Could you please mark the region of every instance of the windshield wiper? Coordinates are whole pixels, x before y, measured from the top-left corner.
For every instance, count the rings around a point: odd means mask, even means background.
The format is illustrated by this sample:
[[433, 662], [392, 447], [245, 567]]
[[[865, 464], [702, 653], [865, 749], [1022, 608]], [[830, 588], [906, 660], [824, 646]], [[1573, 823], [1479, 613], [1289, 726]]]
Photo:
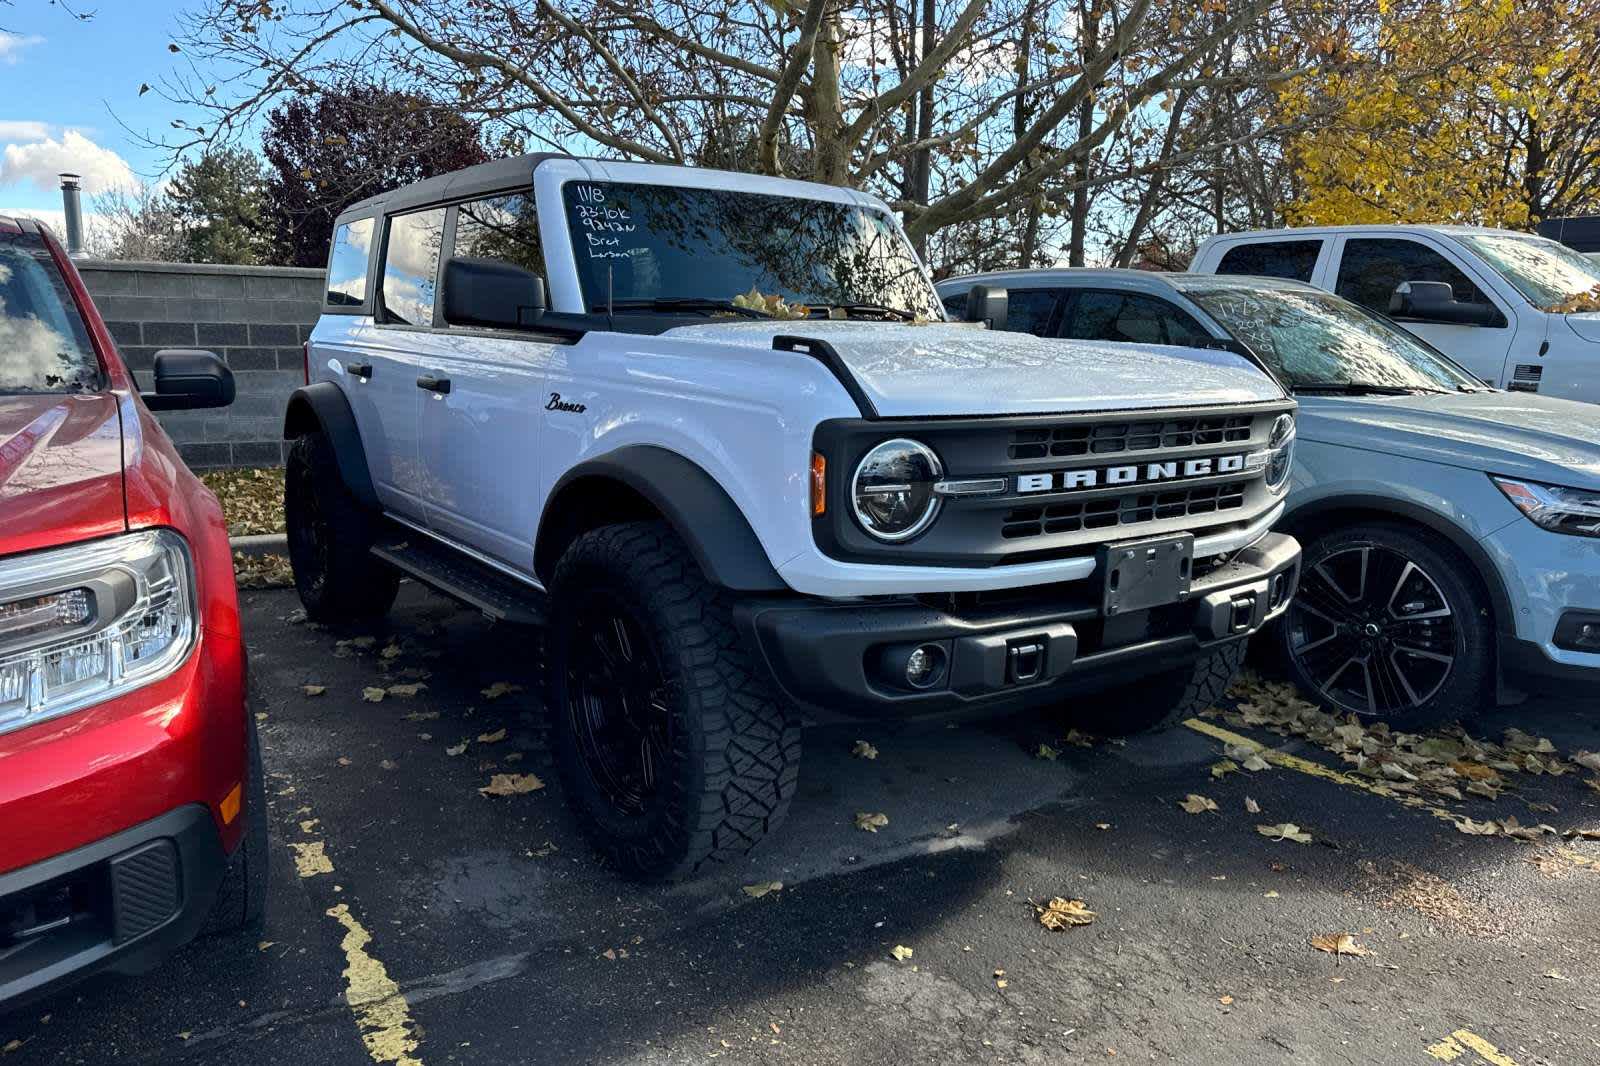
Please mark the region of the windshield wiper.
[[[615, 300], [611, 306], [618, 310], [701, 311], [723, 311], [749, 318], [765, 319], [772, 317], [768, 313], [751, 308], [736, 305], [730, 300], [690, 297], [659, 297], [655, 298], [632, 298]], [[593, 312], [604, 313], [608, 305], [602, 303], [593, 307]]]
[[1311, 383], [1296, 383], [1291, 386], [1294, 392], [1310, 392], [1346, 395], [1389, 395], [1444, 394], [1446, 390], [1418, 387], [1393, 386], [1361, 383], [1315, 382]]
[[872, 312], [892, 316], [906, 322], [915, 321], [917, 317], [915, 313], [903, 309], [875, 303], [860, 302], [862, 303], [844, 303], [824, 305], [812, 305], [824, 307], [829, 310], [839, 310], [847, 313], [856, 312]]

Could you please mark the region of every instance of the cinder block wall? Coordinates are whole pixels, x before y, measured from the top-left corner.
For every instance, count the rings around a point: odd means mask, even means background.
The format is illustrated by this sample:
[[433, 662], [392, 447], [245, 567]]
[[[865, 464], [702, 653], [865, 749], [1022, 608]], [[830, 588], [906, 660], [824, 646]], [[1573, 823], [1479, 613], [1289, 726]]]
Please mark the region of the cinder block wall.
[[288, 395], [303, 382], [303, 344], [318, 316], [322, 298], [323, 272], [317, 269], [79, 260], [78, 267], [123, 356], [144, 388], [149, 388], [154, 354], [162, 348], [202, 348], [222, 356], [234, 373], [238, 396], [231, 408], [160, 413], [160, 420], [191, 467], [276, 466], [283, 462], [282, 424]]

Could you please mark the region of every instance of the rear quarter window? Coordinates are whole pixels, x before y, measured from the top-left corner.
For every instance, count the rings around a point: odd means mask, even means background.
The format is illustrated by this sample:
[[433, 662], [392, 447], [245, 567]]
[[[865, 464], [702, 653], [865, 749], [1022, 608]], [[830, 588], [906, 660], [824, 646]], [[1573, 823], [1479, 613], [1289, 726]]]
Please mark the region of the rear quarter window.
[[368, 274], [372, 238], [375, 226], [374, 218], [357, 219], [336, 228], [331, 252], [326, 284], [326, 304], [334, 310], [359, 308], [367, 302]]
[[1242, 275], [1280, 278], [1310, 283], [1321, 250], [1322, 240], [1284, 240], [1238, 244], [1229, 249], [1218, 264], [1215, 273], [1223, 275]]
[[42, 238], [35, 234], [0, 232], [0, 393], [76, 392], [95, 391], [104, 387], [102, 368], [66, 282]]

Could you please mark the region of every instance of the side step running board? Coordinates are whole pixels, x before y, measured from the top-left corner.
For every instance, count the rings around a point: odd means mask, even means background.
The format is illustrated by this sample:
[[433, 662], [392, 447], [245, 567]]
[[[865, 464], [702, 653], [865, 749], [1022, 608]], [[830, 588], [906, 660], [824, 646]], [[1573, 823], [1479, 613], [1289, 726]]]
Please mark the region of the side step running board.
[[545, 596], [537, 590], [514, 580], [419, 533], [397, 527], [378, 540], [371, 550], [373, 555], [420, 582], [479, 611], [492, 620], [524, 625], [543, 625], [546, 619]]

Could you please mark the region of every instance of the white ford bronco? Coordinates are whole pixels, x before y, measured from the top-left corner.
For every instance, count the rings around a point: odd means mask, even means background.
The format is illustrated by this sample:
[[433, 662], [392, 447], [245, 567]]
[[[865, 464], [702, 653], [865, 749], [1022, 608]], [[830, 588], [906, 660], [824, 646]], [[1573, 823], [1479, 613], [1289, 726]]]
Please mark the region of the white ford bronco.
[[1066, 342], [986, 329], [1007, 312], [1002, 290], [973, 291], [967, 322], [947, 322], [929, 277], [885, 203], [859, 191], [719, 171], [529, 155], [466, 169], [357, 203], [336, 220], [324, 311], [307, 347], [307, 383], [288, 404], [287, 524], [297, 586], [309, 617], [333, 622], [383, 614], [405, 573], [502, 621], [540, 626], [551, 751], [579, 823], [619, 871], [641, 878], [675, 877], [747, 851], [782, 819], [797, 781], [801, 709], [879, 718], [984, 712], [1060, 703], [1068, 694], [1122, 690], [1082, 712], [1092, 726], [1129, 732], [1186, 715], [1223, 695], [1251, 633], [1284, 609], [1296, 586], [1299, 545], [1270, 529], [1281, 512], [1294, 436], [1293, 402], [1270, 375], [1236, 351]]

